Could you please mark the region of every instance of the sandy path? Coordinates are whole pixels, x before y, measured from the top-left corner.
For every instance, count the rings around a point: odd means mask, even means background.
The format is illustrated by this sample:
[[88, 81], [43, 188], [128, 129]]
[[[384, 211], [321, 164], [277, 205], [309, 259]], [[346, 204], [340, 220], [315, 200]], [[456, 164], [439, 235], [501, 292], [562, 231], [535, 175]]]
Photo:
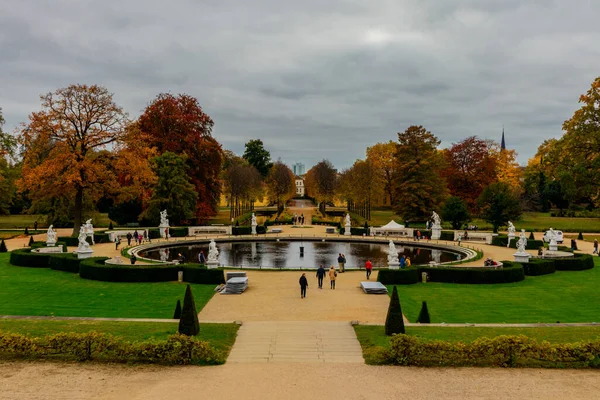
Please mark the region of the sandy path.
[[350, 364], [230, 364], [214, 367], [167, 367], [78, 364], [12, 362], [0, 365], [0, 399], [158, 399], [175, 398], [183, 400], [204, 398], [229, 399], [428, 399], [597, 399], [600, 388], [600, 372], [587, 370], [501, 369], [479, 369], [471, 368], [451, 369], [384, 367]]
[[[300, 299], [300, 290], [298, 281], [301, 275], [300, 271], [247, 271], [250, 286], [243, 295], [215, 295], [198, 316], [201, 320], [230, 322], [235, 320], [250, 321], [347, 321], [358, 320], [365, 323], [384, 323], [389, 302], [389, 297], [384, 295], [365, 295], [359, 286], [361, 281], [365, 280], [365, 272], [349, 271], [338, 275], [335, 290], [329, 288], [329, 278], [324, 279], [324, 289], [318, 289], [315, 271], [307, 272], [309, 286], [306, 299]], [[375, 280], [376, 271], [370, 279]]]

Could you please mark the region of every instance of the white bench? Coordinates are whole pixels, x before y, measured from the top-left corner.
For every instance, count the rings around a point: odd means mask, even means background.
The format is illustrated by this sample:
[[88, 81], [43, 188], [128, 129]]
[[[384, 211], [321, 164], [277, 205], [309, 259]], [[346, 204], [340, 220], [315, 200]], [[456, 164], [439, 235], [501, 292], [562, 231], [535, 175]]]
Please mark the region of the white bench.
[[222, 234], [231, 235], [232, 231], [231, 226], [227, 226], [221, 225], [216, 226], [212, 225], [213, 226], [197, 226], [188, 228], [188, 236], [193, 236], [211, 234]]
[[471, 241], [484, 242], [487, 244], [492, 244], [492, 238], [498, 235], [493, 233], [485, 232], [468, 232], [466, 239], [464, 236], [464, 231], [454, 231], [454, 241], [458, 241], [460, 237], [460, 241]]
[[282, 233], [283, 229], [282, 231], [282, 228], [273, 228], [269, 231], [272, 233]]

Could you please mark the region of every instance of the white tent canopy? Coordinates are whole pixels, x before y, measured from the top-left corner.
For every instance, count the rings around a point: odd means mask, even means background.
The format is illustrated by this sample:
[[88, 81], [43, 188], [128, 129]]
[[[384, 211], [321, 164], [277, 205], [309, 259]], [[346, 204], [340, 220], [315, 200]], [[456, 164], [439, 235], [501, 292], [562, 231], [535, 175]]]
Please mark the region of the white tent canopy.
[[379, 228], [379, 229], [387, 231], [401, 230], [405, 229], [405, 226], [397, 223], [393, 220], [387, 224]]

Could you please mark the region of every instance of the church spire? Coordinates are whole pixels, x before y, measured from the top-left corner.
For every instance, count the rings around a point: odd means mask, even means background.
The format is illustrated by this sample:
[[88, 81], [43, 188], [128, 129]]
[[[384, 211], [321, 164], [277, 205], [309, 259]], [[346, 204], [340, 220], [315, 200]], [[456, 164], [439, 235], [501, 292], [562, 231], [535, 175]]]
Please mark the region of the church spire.
[[505, 140], [504, 127], [503, 125], [502, 133], [501, 146], [501, 150], [506, 150]]

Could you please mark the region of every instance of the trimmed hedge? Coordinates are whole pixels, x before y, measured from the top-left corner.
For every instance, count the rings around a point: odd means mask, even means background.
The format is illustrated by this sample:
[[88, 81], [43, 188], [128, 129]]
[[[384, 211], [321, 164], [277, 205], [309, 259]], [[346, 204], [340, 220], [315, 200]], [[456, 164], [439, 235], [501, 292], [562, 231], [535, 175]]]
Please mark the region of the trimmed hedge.
[[574, 254], [574, 258], [568, 258], [556, 259], [554, 260], [556, 268], [556, 270], [563, 271], [575, 271], [588, 270], [594, 268], [593, 256], [588, 254]]
[[[367, 234], [368, 232], [362, 227], [351, 227], [351, 235], [354, 236], [363, 236], [363, 234]], [[346, 233], [345, 232], [345, 228], [343, 227], [339, 229], [339, 233], [342, 234]]]
[[52, 253], [32, 253], [30, 248], [26, 248], [24, 249], [18, 249], [11, 252], [10, 258], [10, 262], [12, 265], [25, 267], [38, 268], [47, 268], [49, 263], [49, 259]]
[[[251, 226], [234, 226], [232, 229], [232, 235], [251, 235], [252, 230]], [[258, 235], [259, 234], [265, 234], [266, 232], [266, 226], [262, 225], [257, 225], [256, 230]]]
[[85, 279], [115, 282], [154, 282], [177, 281], [178, 277], [178, 271], [183, 270], [184, 280], [189, 283], [208, 284], [219, 284], [224, 283], [224, 274], [222, 268], [214, 269], [208, 269], [197, 264], [182, 264], [178, 265], [168, 264], [160, 264], [134, 265], [128, 264], [116, 265], [104, 264], [105, 258], [97, 257], [83, 260], [80, 264], [79, 272], [81, 277]]
[[66, 253], [61, 254], [54, 254], [49, 257], [48, 263], [48, 267], [54, 270], [58, 270], [63, 271], [77, 273], [79, 272], [79, 266], [81, 261], [76, 254]]
[[[499, 235], [492, 238], [492, 245], [506, 247], [508, 243], [508, 235]], [[544, 242], [541, 240], [527, 240], [526, 250], [536, 250], [544, 246]], [[516, 236], [515, 239], [511, 240], [510, 247], [515, 249], [517, 248], [518, 236]]]
[[556, 269], [555, 260], [551, 259], [530, 259], [529, 263], [522, 263], [525, 275], [530, 276], [538, 276], [543, 275], [555, 273]]
[[396, 270], [379, 270], [377, 281], [387, 285], [396, 284], [413, 284], [421, 281], [421, 273], [425, 271], [428, 275], [428, 281], [433, 282], [453, 283], [476, 284], [489, 284], [518, 282], [524, 280], [525, 276], [522, 264], [507, 261], [503, 261], [504, 267], [496, 269], [492, 268], [431, 267], [427, 266], [412, 267]]
[[[441, 233], [440, 240], [449, 241], [454, 241], [454, 231], [442, 231]], [[429, 234], [431, 234], [430, 232]]]

